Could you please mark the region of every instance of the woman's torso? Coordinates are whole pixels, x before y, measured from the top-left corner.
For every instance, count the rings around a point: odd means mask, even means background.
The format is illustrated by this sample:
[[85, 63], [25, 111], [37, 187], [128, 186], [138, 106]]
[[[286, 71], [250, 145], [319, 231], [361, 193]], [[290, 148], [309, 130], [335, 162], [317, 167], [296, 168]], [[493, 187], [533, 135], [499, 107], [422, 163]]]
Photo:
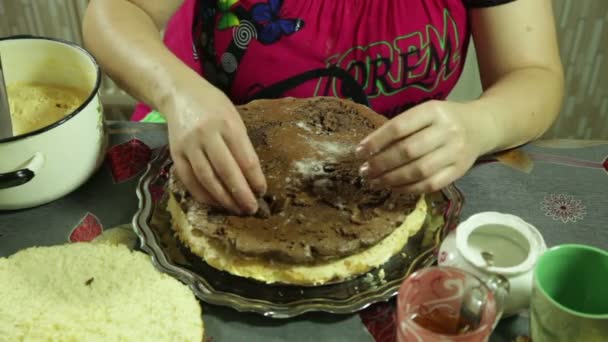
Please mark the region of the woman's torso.
[[390, 117], [428, 99], [444, 99], [457, 82], [463, 67], [470, 34], [466, 7], [462, 0], [239, 0], [187, 0], [169, 23], [166, 34], [165, 43], [179, 58], [229, 95], [235, 103], [244, 103], [256, 98], [335, 96], [366, 102], [376, 111]]

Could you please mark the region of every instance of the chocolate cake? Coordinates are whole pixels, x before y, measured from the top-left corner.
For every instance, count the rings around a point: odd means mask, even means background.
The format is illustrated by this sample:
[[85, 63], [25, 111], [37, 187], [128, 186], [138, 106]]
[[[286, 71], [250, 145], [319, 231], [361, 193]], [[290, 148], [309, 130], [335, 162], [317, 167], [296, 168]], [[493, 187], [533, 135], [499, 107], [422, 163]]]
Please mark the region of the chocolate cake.
[[[403, 247], [409, 235], [419, 229], [426, 213], [424, 201], [419, 197], [397, 194], [390, 191], [372, 189], [357, 173], [363, 161], [356, 158], [354, 151], [360, 140], [384, 123], [385, 119], [364, 106], [336, 98], [288, 99], [277, 100], [258, 100], [237, 108], [247, 127], [250, 138], [260, 159], [268, 185], [268, 192], [259, 200], [259, 210], [254, 216], [234, 216], [221, 209], [196, 202], [172, 172], [169, 184], [171, 196], [169, 206], [175, 229], [185, 245], [213, 266], [226, 270], [237, 267], [232, 273], [265, 281], [304, 284], [316, 284], [343, 279], [366, 271], [384, 262]], [[359, 260], [357, 256], [388, 240], [400, 228], [403, 238], [373, 255], [371, 259]], [[339, 272], [326, 270], [341, 263], [344, 269]], [[211, 262], [210, 249], [214, 249], [214, 256], [224, 260]], [[267, 272], [260, 271], [261, 264], [271, 268]], [[322, 267], [324, 275], [310, 271]], [[298, 268], [306, 274], [294, 274], [294, 268]], [[254, 264], [255, 270], [242, 270]], [[226, 259], [232, 259], [232, 265], [227, 265]], [[417, 215], [410, 215], [417, 208]]]

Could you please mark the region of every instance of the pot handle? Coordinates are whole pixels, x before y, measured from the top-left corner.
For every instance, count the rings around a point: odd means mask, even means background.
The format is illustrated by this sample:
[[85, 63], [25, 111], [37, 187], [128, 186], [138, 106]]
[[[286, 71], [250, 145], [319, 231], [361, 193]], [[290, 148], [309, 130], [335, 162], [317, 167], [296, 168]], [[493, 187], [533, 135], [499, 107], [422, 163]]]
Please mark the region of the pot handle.
[[36, 174], [32, 170], [25, 168], [26, 169], [21, 169], [13, 172], [5, 173], [0, 174], [0, 189], [4, 189], [16, 187], [25, 184], [34, 178]]
[[23, 164], [19, 166], [17, 170], [5, 173], [0, 173], [0, 190], [5, 189], [17, 187], [27, 183], [32, 180], [35, 176], [37, 171], [41, 168], [44, 163], [45, 159], [41, 152], [37, 152]]

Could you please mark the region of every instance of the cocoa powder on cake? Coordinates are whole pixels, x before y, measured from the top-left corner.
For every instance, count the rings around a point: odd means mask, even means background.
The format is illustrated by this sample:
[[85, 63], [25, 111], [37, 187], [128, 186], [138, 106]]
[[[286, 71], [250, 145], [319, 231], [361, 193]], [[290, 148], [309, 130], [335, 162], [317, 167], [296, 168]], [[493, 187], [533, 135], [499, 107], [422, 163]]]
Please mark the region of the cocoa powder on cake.
[[196, 203], [172, 172], [169, 185], [196, 232], [220, 242], [232, 250], [246, 255], [267, 257], [295, 263], [308, 263], [347, 256], [373, 245], [396, 229], [415, 206], [418, 197], [395, 194], [388, 190], [372, 190], [358, 174], [358, 170], [363, 161], [355, 158], [354, 149], [363, 138], [387, 120], [366, 107], [344, 100], [333, 98], [294, 99], [287, 98], [278, 100], [259, 100], [237, 108], [247, 127], [248, 133], [258, 155], [268, 184], [267, 194], [258, 200], [259, 210], [255, 215], [243, 217], [231, 215], [222, 209]]

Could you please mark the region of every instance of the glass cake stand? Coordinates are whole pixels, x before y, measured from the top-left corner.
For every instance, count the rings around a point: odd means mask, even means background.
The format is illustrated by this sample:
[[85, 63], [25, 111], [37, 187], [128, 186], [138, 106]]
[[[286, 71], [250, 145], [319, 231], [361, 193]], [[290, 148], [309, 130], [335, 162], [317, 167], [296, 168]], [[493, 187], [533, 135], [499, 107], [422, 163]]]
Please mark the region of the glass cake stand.
[[164, 188], [168, 178], [168, 170], [172, 163], [167, 146], [157, 150], [156, 155], [141, 178], [136, 191], [139, 199], [139, 208], [133, 219], [133, 225], [141, 243], [141, 249], [150, 255], [156, 268], [178, 279], [189, 286], [198, 298], [210, 304], [226, 306], [242, 312], [253, 312], [275, 318], [290, 318], [307, 312], [316, 311], [344, 314], [357, 312], [374, 303], [388, 300], [397, 294], [400, 285], [410, 273], [420, 268], [432, 265], [436, 260], [436, 253], [441, 242], [448, 232], [456, 226], [464, 200], [460, 191], [453, 184], [438, 192], [425, 195], [429, 211], [421, 230], [409, 239], [403, 250], [380, 267], [358, 277], [343, 282], [312, 287], [288, 285], [269, 285], [253, 280], [232, 275], [209, 266], [199, 257], [191, 253], [176, 237], [171, 227], [170, 214], [165, 210], [167, 198], [164, 194]]

